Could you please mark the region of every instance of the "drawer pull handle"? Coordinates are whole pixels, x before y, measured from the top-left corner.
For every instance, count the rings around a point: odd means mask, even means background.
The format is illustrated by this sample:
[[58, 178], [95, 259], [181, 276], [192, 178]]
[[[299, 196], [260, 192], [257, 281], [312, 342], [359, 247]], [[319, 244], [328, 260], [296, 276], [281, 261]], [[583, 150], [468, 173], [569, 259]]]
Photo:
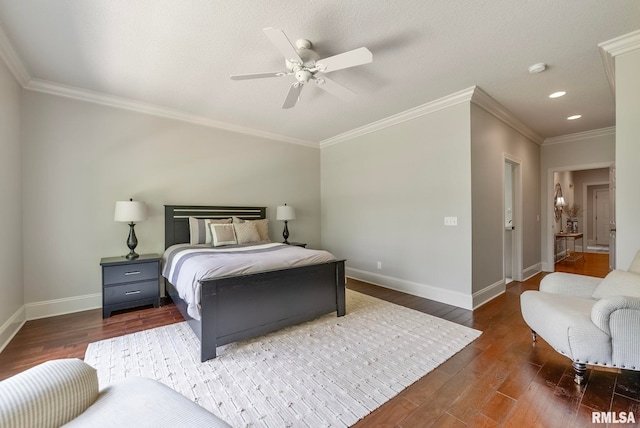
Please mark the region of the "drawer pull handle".
[[125, 292], [125, 295], [129, 295], [140, 294], [141, 292], [141, 290], [134, 290], [136, 291], [131, 291]]
[[132, 271], [130, 272], [125, 272], [125, 276], [134, 275], [140, 274], [142, 272], [140, 271]]

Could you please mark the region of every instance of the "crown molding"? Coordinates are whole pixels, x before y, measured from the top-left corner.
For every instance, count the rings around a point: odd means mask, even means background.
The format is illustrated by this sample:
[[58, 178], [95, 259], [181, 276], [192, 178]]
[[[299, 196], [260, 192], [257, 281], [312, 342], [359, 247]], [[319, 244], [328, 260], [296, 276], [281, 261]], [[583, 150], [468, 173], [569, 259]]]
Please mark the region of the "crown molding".
[[529, 127], [522, 122], [510, 112], [480, 88], [475, 86], [475, 90], [471, 99], [471, 102], [482, 108], [539, 145], [542, 145], [544, 139]]
[[476, 87], [472, 87], [439, 99], [404, 111], [374, 122], [320, 141], [320, 148], [324, 148], [336, 144], [350, 140], [357, 137], [383, 129], [418, 117], [433, 113], [440, 110], [462, 103], [470, 101]]
[[570, 142], [577, 141], [611, 135], [615, 136], [616, 130], [615, 126], [610, 127], [598, 129], [555, 137], [545, 139], [542, 145], [545, 146]]
[[13, 47], [2, 27], [0, 25], [0, 58], [2, 58], [10, 71], [21, 86], [25, 87], [31, 78], [25, 65]]
[[615, 57], [619, 55], [640, 49], [640, 29], [622, 36], [598, 44], [598, 46], [609, 85], [615, 100]]
[[38, 79], [31, 79], [24, 87], [29, 90], [103, 105], [185, 122], [253, 136], [261, 138], [316, 148], [320, 148], [317, 143], [310, 141], [231, 124], [162, 107], [152, 104], [106, 94]]

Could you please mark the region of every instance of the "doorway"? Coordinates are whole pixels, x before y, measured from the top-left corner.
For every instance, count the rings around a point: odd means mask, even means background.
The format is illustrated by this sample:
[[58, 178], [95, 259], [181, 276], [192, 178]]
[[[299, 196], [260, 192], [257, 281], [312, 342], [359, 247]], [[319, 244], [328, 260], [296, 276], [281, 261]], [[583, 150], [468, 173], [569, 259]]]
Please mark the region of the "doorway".
[[503, 189], [504, 193], [503, 228], [503, 268], [505, 284], [515, 281], [522, 281], [523, 277], [522, 270], [522, 231], [520, 226], [522, 222], [521, 168], [521, 162], [518, 160], [505, 154], [504, 159]]

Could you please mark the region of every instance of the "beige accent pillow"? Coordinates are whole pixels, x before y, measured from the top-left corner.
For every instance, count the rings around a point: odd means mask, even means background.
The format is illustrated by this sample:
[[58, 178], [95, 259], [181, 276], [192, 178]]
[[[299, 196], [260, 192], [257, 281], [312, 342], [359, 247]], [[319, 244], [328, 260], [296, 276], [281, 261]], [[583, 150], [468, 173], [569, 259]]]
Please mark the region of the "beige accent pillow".
[[246, 220], [236, 217], [232, 218], [234, 224], [242, 223], [246, 222], [255, 223], [258, 233], [260, 237], [260, 241], [269, 241], [268, 225], [269, 219], [250, 220]]
[[211, 233], [208, 225], [212, 223], [215, 224], [229, 224], [232, 222], [231, 218], [225, 219], [204, 219], [193, 217], [189, 217], [190, 243], [191, 245], [202, 244], [211, 244], [212, 240]]
[[592, 296], [595, 299], [600, 299], [615, 296], [627, 296], [640, 298], [640, 274], [619, 270], [614, 270], [608, 274], [596, 288]]
[[211, 223], [208, 225], [212, 238], [212, 244], [214, 247], [237, 244], [237, 239], [235, 233], [234, 224], [219, 224]]
[[253, 243], [261, 241], [255, 222], [251, 221], [246, 221], [241, 223], [235, 223], [233, 224], [238, 244], [244, 244]]

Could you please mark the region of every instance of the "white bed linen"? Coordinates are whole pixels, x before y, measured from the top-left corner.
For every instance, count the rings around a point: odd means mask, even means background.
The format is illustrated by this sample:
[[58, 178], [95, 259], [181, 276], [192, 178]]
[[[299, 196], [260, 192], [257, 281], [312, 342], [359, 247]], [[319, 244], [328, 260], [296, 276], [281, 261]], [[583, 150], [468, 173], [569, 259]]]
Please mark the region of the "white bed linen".
[[288, 268], [331, 261], [337, 259], [330, 253], [323, 250], [313, 250], [291, 245], [276, 243], [264, 243], [256, 245], [240, 245], [214, 248], [209, 245], [201, 245], [179, 244], [168, 247], [163, 256], [163, 275], [174, 287], [182, 299], [186, 302], [188, 314], [195, 319], [200, 319], [200, 292], [201, 280], [227, 276], [242, 275], [274, 269]]

